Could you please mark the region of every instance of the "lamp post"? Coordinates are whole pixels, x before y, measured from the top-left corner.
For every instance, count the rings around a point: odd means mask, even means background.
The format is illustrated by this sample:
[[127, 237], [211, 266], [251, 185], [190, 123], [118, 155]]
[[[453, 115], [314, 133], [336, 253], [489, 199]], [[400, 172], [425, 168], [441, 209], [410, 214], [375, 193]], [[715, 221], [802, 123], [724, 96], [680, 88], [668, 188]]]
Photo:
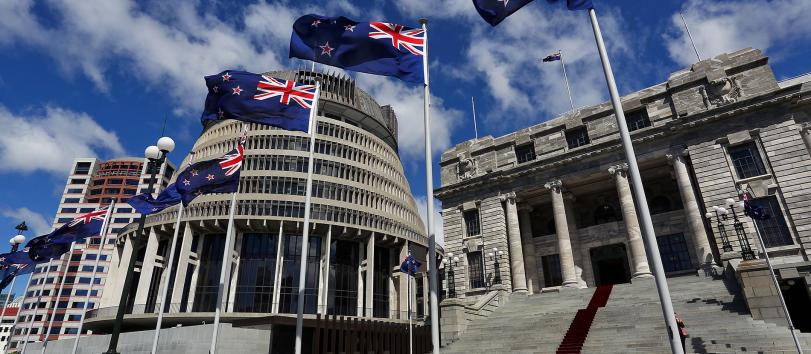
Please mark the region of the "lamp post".
[[491, 252], [487, 254], [489, 259], [494, 262], [494, 271], [493, 284], [501, 284], [500, 274], [499, 261], [503, 256], [503, 252], [496, 247], [494, 247]]
[[755, 260], [755, 255], [752, 250], [742, 222], [738, 217], [736, 212], [735, 207], [738, 206], [743, 210], [743, 202], [739, 202], [731, 198], [727, 198], [725, 201], [730, 210], [732, 211], [733, 217], [734, 228], [741, 248], [741, 255], [744, 260]]
[[722, 250], [725, 252], [729, 252], [733, 251], [733, 249], [725, 229], [723, 222], [727, 220], [727, 215], [728, 211], [724, 207], [712, 206], [713, 212], [708, 212], [704, 215], [708, 220], [712, 220], [714, 211], [716, 221], [716, 225], [720, 236], [722, 241]]
[[452, 253], [448, 253], [448, 258], [443, 259], [443, 263], [448, 267], [447, 275], [448, 297], [451, 298], [455, 298], [456, 294], [455, 294], [454, 271], [454, 266], [458, 265], [459, 258]]
[[[132, 240], [132, 252], [126, 270], [126, 275], [112, 331], [108, 349], [104, 354], [118, 354], [117, 347], [125, 310], [129, 298], [135, 294], [130, 294], [134, 275], [133, 269], [136, 261], [139, 247], [144, 237], [144, 230], [146, 215], [141, 215], [136, 235]], [[168, 137], [161, 137], [158, 141], [156, 146], [150, 146], [145, 149], [145, 157], [149, 160], [147, 166], [147, 170], [150, 174], [150, 177], [146, 193], [152, 194], [156, 176], [161, 167], [165, 161], [168, 154], [174, 149], [175, 145], [174, 141]]]

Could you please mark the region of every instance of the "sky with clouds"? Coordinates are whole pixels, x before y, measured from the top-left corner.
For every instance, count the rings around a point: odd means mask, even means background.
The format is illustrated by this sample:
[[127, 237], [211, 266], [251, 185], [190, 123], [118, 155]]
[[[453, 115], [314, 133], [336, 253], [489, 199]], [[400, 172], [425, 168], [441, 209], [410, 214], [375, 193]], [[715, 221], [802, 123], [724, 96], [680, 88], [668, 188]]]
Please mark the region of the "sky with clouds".
[[[25, 219], [36, 233], [48, 232], [73, 157], [141, 156], [144, 147], [157, 141], [166, 120], [166, 134], [175, 138], [179, 148], [169, 157], [178, 163], [201, 132], [199, 119], [206, 90], [202, 77], [228, 69], [243, 69], [256, 72], [310, 66], [305, 62], [287, 57], [291, 26], [296, 17], [309, 13], [333, 16], [343, 15], [360, 21], [380, 20], [416, 26], [418, 17], [429, 17], [432, 91], [432, 135], [435, 163], [443, 150], [473, 137], [470, 98], [476, 96], [479, 134], [497, 136], [553, 118], [569, 108], [559, 63], [541, 63], [539, 59], [559, 49], [563, 50], [576, 106], [595, 105], [608, 97], [587, 14], [567, 11], [540, 1], [530, 4], [493, 29], [478, 17], [470, 0], [408, 0], [214, 1], [42, 0], [0, 1], [0, 150], [0, 229], [11, 235], [18, 221]], [[811, 53], [811, 1], [803, 0], [658, 0], [594, 1], [621, 93], [631, 92], [666, 80], [668, 74], [696, 61], [678, 13], [684, 13], [702, 58], [751, 46], [763, 50], [768, 56], [779, 80], [811, 71], [807, 59]], [[392, 104], [399, 118], [400, 152], [412, 189], [424, 215], [426, 200], [423, 161], [422, 88], [393, 79], [352, 73], [360, 86], [383, 104]]]

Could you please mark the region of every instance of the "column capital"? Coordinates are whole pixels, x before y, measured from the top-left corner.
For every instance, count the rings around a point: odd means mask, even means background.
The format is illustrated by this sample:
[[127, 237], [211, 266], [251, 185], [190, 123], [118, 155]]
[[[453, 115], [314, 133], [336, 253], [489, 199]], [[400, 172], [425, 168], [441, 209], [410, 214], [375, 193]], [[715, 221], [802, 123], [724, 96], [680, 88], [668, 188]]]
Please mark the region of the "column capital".
[[510, 192], [508, 193], [499, 195], [499, 199], [502, 201], [509, 201], [507, 202], [515, 203], [516, 201], [516, 196], [515, 192]]
[[554, 179], [545, 183], [544, 186], [547, 189], [553, 192], [559, 193], [563, 191], [562, 182], [560, 179]]
[[685, 149], [672, 149], [665, 154], [665, 156], [668, 161], [668, 163], [672, 165], [675, 161], [683, 161], [683, 157], [687, 156], [689, 152]]
[[627, 172], [629, 167], [627, 163], [622, 163], [615, 165], [611, 166], [608, 168], [608, 172], [613, 176], [621, 177], [625, 177], [627, 176]]
[[802, 124], [800, 130], [801, 134], [806, 135], [811, 135], [811, 123], [804, 123], [806, 124]]

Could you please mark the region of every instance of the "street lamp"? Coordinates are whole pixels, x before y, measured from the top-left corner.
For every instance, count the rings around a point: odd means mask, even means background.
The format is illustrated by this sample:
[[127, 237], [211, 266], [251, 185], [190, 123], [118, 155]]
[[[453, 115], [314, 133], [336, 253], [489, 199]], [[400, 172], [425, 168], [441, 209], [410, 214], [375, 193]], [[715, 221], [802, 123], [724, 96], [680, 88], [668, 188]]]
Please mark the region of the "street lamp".
[[459, 258], [451, 253], [447, 253], [447, 258], [443, 259], [443, 263], [448, 267], [447, 276], [446, 280], [448, 288], [448, 298], [454, 298], [456, 294], [455, 295], [454, 272], [454, 266], [458, 265]]
[[494, 247], [491, 252], [487, 254], [489, 260], [492, 260], [494, 263], [494, 273], [493, 284], [500, 284], [501, 280], [500, 277], [500, 273], [499, 260], [503, 257], [503, 252], [496, 247]]
[[742, 209], [744, 208], [744, 203], [737, 201], [732, 198], [727, 198], [725, 202], [732, 212], [734, 221], [734, 227], [739, 243], [741, 246], [741, 253], [743, 260], [755, 260], [755, 255], [750, 245], [748, 238], [744, 229], [742, 221], [738, 217], [735, 208], [737, 206]]
[[722, 250], [725, 252], [732, 252], [733, 250], [731, 243], [729, 241], [723, 222], [727, 220], [727, 215], [728, 211], [724, 207], [712, 206], [713, 212], [709, 211], [704, 215], [708, 220], [712, 220], [713, 216], [713, 213], [715, 214], [716, 224], [720, 236], [722, 241]]
[[[139, 220], [136, 236], [132, 238], [132, 251], [126, 271], [126, 275], [115, 319], [108, 349], [104, 354], [118, 354], [117, 349], [117, 345], [126, 308], [130, 298], [134, 297], [134, 294], [130, 294], [134, 275], [133, 269], [137, 258], [136, 256], [144, 237], [143, 233], [146, 219], [146, 215], [142, 214]], [[152, 194], [154, 185], [156, 181], [156, 176], [161, 167], [164, 163], [169, 152], [173, 150], [175, 146], [174, 141], [168, 137], [162, 137], [158, 140], [156, 145], [148, 146], [145, 150], [145, 156], [148, 160], [147, 171], [150, 175], [146, 192], [148, 194]]]

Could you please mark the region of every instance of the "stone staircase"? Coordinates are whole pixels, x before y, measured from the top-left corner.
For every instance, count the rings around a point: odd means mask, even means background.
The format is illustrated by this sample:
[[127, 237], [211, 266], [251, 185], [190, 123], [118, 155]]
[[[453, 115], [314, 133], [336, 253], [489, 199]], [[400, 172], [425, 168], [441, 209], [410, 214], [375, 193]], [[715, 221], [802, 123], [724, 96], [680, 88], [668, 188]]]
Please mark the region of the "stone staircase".
[[[687, 329], [686, 353], [796, 353], [791, 335], [786, 327], [752, 319], [734, 281], [692, 276], [668, 278], [675, 311], [681, 315]], [[507, 303], [487, 317], [473, 321], [459, 340], [443, 349], [442, 353], [556, 353], [578, 310], [587, 308], [595, 289], [586, 289], [531, 295], [512, 294]], [[671, 353], [653, 279], [640, 279], [631, 284], [614, 285], [606, 306], [597, 310], [581, 353]], [[811, 334], [801, 333], [801, 342], [804, 349], [811, 349]]]

